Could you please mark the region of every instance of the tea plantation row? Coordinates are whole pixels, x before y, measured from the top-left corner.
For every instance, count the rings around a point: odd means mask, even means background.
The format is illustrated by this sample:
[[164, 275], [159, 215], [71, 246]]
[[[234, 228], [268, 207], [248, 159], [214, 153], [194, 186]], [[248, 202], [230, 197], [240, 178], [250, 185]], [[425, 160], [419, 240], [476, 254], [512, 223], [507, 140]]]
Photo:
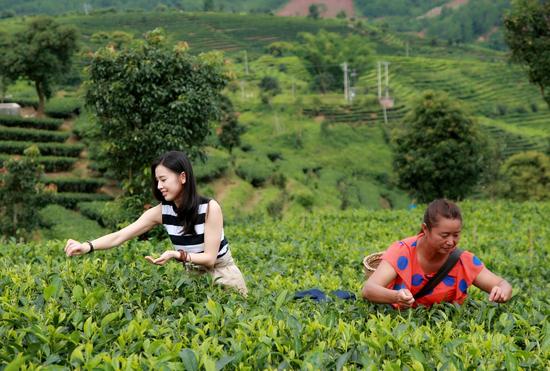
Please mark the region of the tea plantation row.
[[361, 259], [365, 254], [383, 249], [394, 240], [417, 232], [421, 217], [421, 209], [396, 211], [348, 211], [340, 213], [295, 216], [284, 220], [252, 219], [236, 223], [227, 220], [226, 231], [235, 257], [248, 282], [250, 293], [247, 299], [213, 285], [208, 277], [189, 275], [177, 262], [161, 267], [149, 265], [142, 257], [148, 254], [157, 254], [170, 247], [168, 242], [132, 242], [120, 248], [68, 260], [63, 253], [63, 241], [21, 244], [9, 243], [0, 245], [0, 368], [53, 369], [75, 368], [132, 369], [285, 369], [486, 369], [549, 368], [550, 349], [548, 257], [550, 249], [549, 203], [464, 202], [462, 206], [465, 219], [462, 247], [475, 252], [489, 268], [508, 279], [514, 285], [514, 299], [503, 305], [487, 303], [486, 294], [470, 287], [470, 299], [461, 307], [450, 305], [399, 312], [385, 306], [369, 304], [359, 299], [348, 301], [336, 299], [321, 303], [292, 299], [295, 291], [316, 287], [328, 292], [339, 288], [359, 294], [363, 278]]

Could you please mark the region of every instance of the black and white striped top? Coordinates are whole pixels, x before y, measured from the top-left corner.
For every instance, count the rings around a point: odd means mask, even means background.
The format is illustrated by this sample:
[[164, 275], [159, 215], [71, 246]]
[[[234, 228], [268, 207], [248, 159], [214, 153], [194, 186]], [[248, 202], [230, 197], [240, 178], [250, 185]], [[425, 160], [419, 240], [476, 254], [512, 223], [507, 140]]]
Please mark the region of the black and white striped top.
[[[168, 234], [173, 245], [176, 250], [183, 250], [189, 253], [204, 253], [204, 234], [206, 213], [208, 206], [208, 199], [205, 203], [199, 204], [197, 224], [194, 226], [196, 234], [192, 234], [184, 233], [183, 227], [178, 220], [176, 212], [172, 203], [162, 202], [162, 222]], [[222, 229], [221, 239], [217, 259], [225, 255], [229, 249], [228, 241], [225, 238], [223, 228]]]

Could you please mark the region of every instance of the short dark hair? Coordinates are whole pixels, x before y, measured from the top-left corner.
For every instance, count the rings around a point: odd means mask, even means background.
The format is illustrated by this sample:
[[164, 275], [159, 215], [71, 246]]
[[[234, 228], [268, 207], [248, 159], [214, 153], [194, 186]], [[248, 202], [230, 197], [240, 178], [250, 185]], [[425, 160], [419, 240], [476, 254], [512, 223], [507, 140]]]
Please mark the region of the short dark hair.
[[429, 204], [424, 214], [423, 222], [430, 231], [434, 226], [437, 226], [438, 222], [441, 217], [449, 219], [459, 219], [462, 223], [462, 218], [460, 208], [454, 203], [446, 199], [436, 199]]

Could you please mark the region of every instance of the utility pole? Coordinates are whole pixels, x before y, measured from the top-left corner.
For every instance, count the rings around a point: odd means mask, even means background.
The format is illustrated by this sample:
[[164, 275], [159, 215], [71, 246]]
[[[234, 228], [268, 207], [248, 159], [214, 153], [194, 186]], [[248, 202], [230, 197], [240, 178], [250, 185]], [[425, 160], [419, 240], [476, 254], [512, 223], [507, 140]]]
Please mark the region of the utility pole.
[[381, 99], [382, 95], [381, 78], [381, 63], [379, 60], [377, 64], [377, 68], [378, 88], [378, 98]]
[[354, 85], [355, 81], [356, 81], [357, 73], [355, 69], [354, 68], [351, 72], [350, 86], [349, 90], [349, 94], [350, 102], [352, 102], [355, 97], [356, 94], [355, 89], [356, 88], [351, 85]]
[[249, 75], [248, 61], [247, 52], [245, 49], [244, 54], [245, 70], [245, 75]]
[[349, 102], [349, 83], [348, 70], [348, 66], [347, 62], [342, 63], [342, 67], [344, 72], [344, 91], [345, 101], [348, 102]]
[[244, 81], [241, 80], [240, 82], [241, 92], [241, 98], [244, 102], [245, 96], [245, 94]]
[[389, 63], [388, 62], [384, 62], [385, 68], [385, 94], [386, 98], [389, 98], [389, 80], [388, 67]]

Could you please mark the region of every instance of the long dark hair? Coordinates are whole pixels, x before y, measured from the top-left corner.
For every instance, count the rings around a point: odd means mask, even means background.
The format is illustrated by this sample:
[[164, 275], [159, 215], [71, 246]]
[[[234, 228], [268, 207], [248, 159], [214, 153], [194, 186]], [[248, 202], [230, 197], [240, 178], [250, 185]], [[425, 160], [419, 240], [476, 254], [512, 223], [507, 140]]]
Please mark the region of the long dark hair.
[[182, 198], [179, 208], [173, 202], [173, 207], [176, 212], [178, 220], [181, 224], [186, 234], [197, 234], [194, 227], [198, 219], [198, 209], [200, 204], [209, 200], [203, 197], [198, 194], [196, 183], [191, 163], [185, 154], [179, 151], [170, 151], [165, 153], [153, 162], [151, 166], [152, 182], [152, 189], [155, 199], [162, 202], [166, 201], [157, 186], [157, 182], [155, 174], [155, 170], [157, 166], [162, 165], [179, 175], [184, 172], [187, 180], [183, 186]]
[[446, 199], [436, 199], [429, 204], [426, 210], [424, 215], [423, 222], [430, 231], [435, 225], [436, 227], [438, 222], [441, 217], [454, 220], [457, 219], [462, 222], [462, 218], [460, 208], [454, 203]]

